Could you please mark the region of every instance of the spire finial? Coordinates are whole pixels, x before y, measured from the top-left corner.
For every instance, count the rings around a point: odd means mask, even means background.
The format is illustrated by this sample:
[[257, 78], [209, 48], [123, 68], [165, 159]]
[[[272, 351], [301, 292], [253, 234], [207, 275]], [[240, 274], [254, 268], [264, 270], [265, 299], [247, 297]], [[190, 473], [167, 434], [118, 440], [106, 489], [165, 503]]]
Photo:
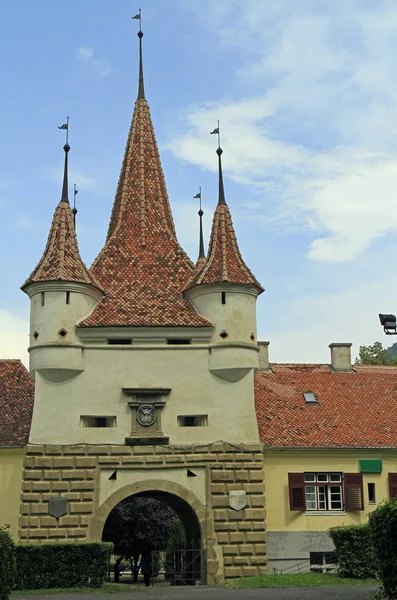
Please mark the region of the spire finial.
[[67, 122], [58, 127], [58, 129], [66, 130], [66, 142], [63, 148], [65, 152], [64, 170], [63, 185], [62, 192], [61, 201], [69, 202], [68, 195], [68, 153], [70, 149], [68, 142], [69, 121], [69, 117], [67, 117]]
[[139, 29], [138, 33], [139, 41], [139, 78], [138, 95], [138, 99], [145, 99], [144, 86], [143, 71], [142, 48], [142, 40], [143, 36], [142, 27], [142, 22], [141, 9], [139, 9], [139, 13], [132, 17], [132, 19], [139, 19]]
[[198, 212], [200, 223], [199, 244], [199, 254], [198, 258], [201, 259], [205, 258], [204, 244], [203, 235], [203, 231], [202, 218], [204, 213], [202, 209], [201, 201], [201, 185], [199, 188], [199, 193], [192, 198], [200, 200], [200, 207]]
[[222, 166], [221, 158], [223, 151], [220, 144], [220, 134], [219, 119], [218, 122], [218, 127], [213, 130], [211, 134], [218, 134], [218, 147], [216, 151], [218, 158], [219, 180], [219, 189], [218, 202], [218, 206], [226, 204], [225, 198], [223, 181]]

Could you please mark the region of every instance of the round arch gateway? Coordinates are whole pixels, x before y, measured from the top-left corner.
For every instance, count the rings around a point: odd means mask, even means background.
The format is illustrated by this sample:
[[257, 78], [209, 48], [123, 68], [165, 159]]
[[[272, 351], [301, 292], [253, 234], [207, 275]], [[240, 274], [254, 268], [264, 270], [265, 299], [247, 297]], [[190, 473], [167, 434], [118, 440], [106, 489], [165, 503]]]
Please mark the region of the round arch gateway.
[[[182, 585], [196, 584], [197, 579], [206, 584], [206, 568], [205, 535], [204, 529], [205, 521], [205, 507], [192, 492], [177, 484], [164, 481], [152, 480], [128, 485], [118, 490], [113, 494], [100, 506], [96, 529], [101, 540], [107, 519], [120, 503], [129, 498], [150, 498], [165, 504], [174, 511], [182, 523], [185, 531], [186, 541], [186, 547], [180, 547], [172, 549], [175, 571], [172, 579]], [[166, 548], [157, 548], [150, 554], [154, 564]], [[170, 549], [167, 553], [170, 557]]]

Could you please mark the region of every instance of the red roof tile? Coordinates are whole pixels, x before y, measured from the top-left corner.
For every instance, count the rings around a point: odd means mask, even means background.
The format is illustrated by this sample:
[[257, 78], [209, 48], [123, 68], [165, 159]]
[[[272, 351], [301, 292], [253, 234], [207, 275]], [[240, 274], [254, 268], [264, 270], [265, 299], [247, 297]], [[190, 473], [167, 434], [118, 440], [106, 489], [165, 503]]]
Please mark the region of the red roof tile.
[[148, 104], [144, 98], [137, 98], [110, 221], [106, 244], [91, 267], [91, 273], [100, 283], [106, 294], [106, 298], [98, 304], [91, 315], [81, 323], [79, 327], [102, 326], [213, 326], [210, 322], [196, 312], [192, 306], [184, 297], [182, 292], [196, 271], [194, 265], [178, 243]]
[[189, 284], [189, 288], [195, 285], [217, 283], [252, 284], [258, 289], [260, 294], [264, 289], [251, 272], [245, 263], [241, 255], [238, 245], [228, 205], [225, 203], [217, 206], [214, 215], [207, 259], [204, 265], [198, 273]]
[[55, 210], [50, 231], [44, 252], [38, 264], [29, 277], [23, 284], [22, 289], [35, 282], [48, 281], [65, 281], [92, 284], [90, 285], [100, 288], [94, 277], [89, 271], [83, 262], [80, 256], [75, 230], [73, 216], [71, 206], [67, 200], [62, 199]]
[[25, 446], [28, 442], [30, 428], [32, 416], [34, 397], [34, 383], [25, 367], [23, 365], [20, 360], [0, 360], [0, 447], [14, 446], [21, 447]]
[[[271, 365], [273, 373], [258, 373], [255, 379], [255, 398], [258, 427], [261, 440], [266, 446], [275, 447], [397, 447], [397, 367], [355, 366], [353, 373], [333, 373], [328, 365], [278, 365]], [[303, 392], [313, 392], [317, 400], [318, 404], [306, 404], [303, 396]]]

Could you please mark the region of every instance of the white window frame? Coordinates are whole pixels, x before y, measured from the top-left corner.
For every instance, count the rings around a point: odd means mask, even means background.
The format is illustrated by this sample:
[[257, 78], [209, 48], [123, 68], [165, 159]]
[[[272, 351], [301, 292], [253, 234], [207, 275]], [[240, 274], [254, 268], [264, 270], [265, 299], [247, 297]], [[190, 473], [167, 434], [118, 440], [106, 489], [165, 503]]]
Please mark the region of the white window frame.
[[[336, 472], [304, 472], [305, 488], [306, 511], [343, 511], [343, 484], [342, 473]], [[332, 503], [337, 503], [338, 507], [332, 506]], [[337, 494], [338, 499], [334, 499]]]

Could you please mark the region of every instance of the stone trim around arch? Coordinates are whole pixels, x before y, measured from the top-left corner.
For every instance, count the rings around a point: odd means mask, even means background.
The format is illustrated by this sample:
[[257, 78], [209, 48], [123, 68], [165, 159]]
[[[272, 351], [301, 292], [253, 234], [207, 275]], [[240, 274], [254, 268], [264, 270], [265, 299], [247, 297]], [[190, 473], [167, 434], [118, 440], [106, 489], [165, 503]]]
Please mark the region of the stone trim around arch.
[[92, 541], [101, 541], [103, 529], [107, 518], [112, 510], [122, 501], [128, 497], [145, 492], [151, 491], [168, 493], [178, 497], [185, 501], [196, 514], [200, 526], [203, 548], [207, 548], [207, 525], [208, 517], [206, 507], [196, 496], [193, 492], [178, 484], [164, 480], [153, 479], [149, 479], [135, 483], [131, 483], [119, 489], [106, 499], [98, 509], [97, 515], [92, 518], [91, 529], [91, 537]]

